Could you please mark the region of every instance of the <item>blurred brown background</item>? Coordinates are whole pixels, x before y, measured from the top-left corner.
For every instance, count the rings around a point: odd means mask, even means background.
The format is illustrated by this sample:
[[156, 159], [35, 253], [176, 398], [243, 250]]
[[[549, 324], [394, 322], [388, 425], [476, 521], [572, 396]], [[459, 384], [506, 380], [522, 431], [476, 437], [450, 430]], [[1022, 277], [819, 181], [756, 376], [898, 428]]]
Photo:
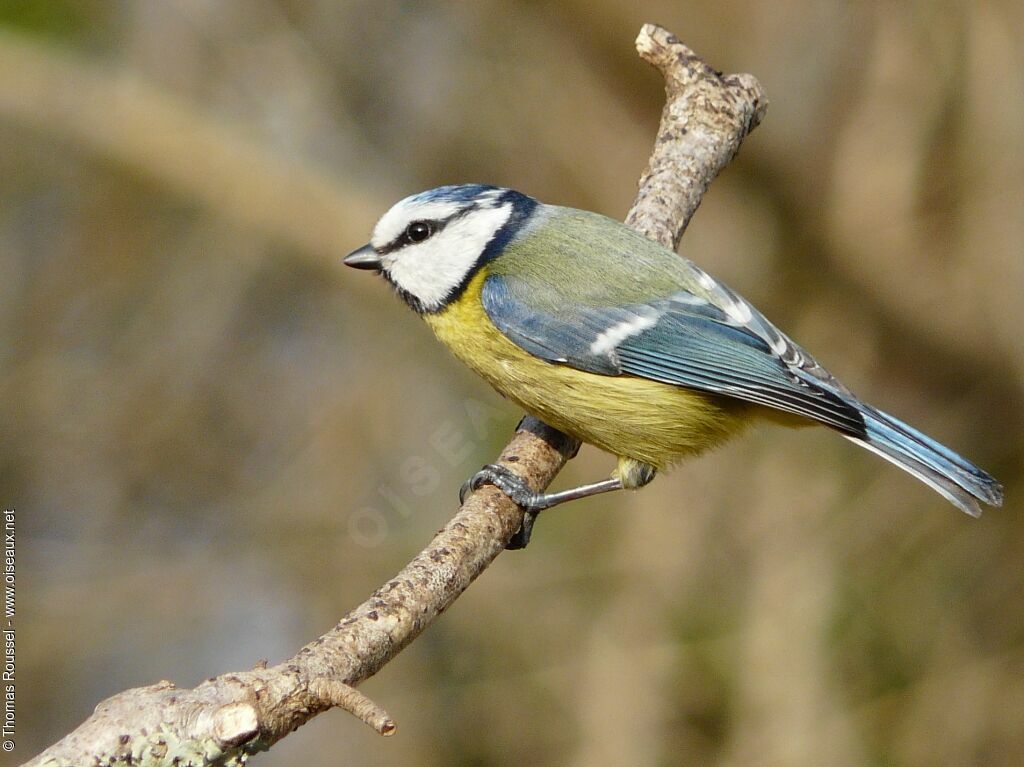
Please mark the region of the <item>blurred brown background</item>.
[[[544, 518], [528, 551], [504, 555], [450, 612], [364, 688], [399, 720], [399, 735], [384, 741], [343, 713], [326, 714], [254, 762], [263, 765], [706, 765], [1012, 765], [1024, 754], [1024, 527], [1020, 517], [1024, 407], [1024, 43], [1018, 2], [455, 2], [300, 0], [3, 0], [0, 24], [0, 497], [18, 510], [18, 762], [77, 725], [104, 696], [164, 678], [191, 686], [206, 676], [288, 656], [394, 573], [454, 511], [458, 485], [503, 444], [519, 415], [449, 357], [378, 279], [340, 268], [339, 257], [364, 241], [377, 216], [400, 196], [443, 183], [481, 181], [517, 187], [544, 200], [624, 216], [661, 112], [661, 81], [632, 51], [642, 21], [662, 22], [722, 70], [754, 72], [772, 98], [767, 118], [712, 189], [683, 242], [683, 251], [746, 295], [865, 397], [966, 454], [1006, 482], [1007, 507], [971, 521], [915, 480], [824, 430], [763, 429], [632, 494], [579, 503]], [[559, 487], [604, 476], [613, 459], [587, 448], [559, 480]]]

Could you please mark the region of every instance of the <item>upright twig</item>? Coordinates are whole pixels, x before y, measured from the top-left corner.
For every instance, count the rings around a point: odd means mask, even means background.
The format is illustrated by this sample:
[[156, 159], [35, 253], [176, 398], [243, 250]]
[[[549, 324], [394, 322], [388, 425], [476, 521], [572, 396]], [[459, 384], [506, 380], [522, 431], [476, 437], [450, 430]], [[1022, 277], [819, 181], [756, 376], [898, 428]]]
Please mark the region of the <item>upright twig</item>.
[[[446, 609], [497, 556], [522, 523], [522, 511], [494, 487], [486, 487], [470, 496], [455, 516], [415, 559], [332, 629], [281, 664], [217, 676], [192, 689], [179, 689], [169, 682], [125, 691], [99, 704], [94, 714], [73, 732], [28, 763], [33, 767], [56, 765], [111, 765], [117, 762], [155, 767], [241, 764], [248, 755], [267, 748], [318, 713], [333, 707], [345, 708], [385, 736], [395, 731], [395, 724], [383, 710], [353, 687], [377, 672]], [[654, 150], [626, 222], [651, 238], [674, 248], [710, 181], [731, 161], [744, 137], [759, 123], [767, 103], [758, 82], [749, 75], [721, 76], [665, 29], [645, 24], [636, 42], [640, 56], [663, 72], [668, 96]], [[577, 449], [575, 441], [527, 417], [497, 461], [520, 475], [535, 490], [544, 490]]]

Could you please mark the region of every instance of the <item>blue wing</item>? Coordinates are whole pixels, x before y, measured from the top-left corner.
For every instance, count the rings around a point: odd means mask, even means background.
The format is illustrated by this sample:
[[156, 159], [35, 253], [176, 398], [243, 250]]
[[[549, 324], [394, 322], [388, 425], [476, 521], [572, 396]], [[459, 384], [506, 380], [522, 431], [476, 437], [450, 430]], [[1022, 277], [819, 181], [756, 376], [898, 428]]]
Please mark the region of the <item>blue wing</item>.
[[[773, 348], [773, 338], [760, 335], [753, 326], [738, 324], [726, 309], [684, 290], [639, 305], [598, 307], [561, 304], [537, 292], [537, 287], [507, 276], [491, 275], [485, 282], [482, 293], [483, 308], [498, 329], [521, 348], [542, 359], [602, 375], [631, 375], [740, 399], [817, 420], [852, 436], [864, 436], [864, 422], [859, 410], [807, 370], [787, 362]], [[765, 321], [744, 302], [742, 317]], [[810, 359], [795, 346], [791, 356]]]
[[1002, 503], [1002, 487], [993, 477], [954, 452], [897, 419], [861, 402], [808, 354], [742, 298], [691, 263], [686, 262], [704, 295], [682, 289], [665, 297], [626, 306], [579, 306], [568, 301], [549, 285], [535, 285], [508, 276], [490, 275], [481, 291], [484, 309], [495, 326], [521, 348], [542, 359], [602, 375], [631, 375], [731, 397], [813, 419], [835, 429], [917, 477], [967, 513], [979, 516], [978, 499], [997, 506]]

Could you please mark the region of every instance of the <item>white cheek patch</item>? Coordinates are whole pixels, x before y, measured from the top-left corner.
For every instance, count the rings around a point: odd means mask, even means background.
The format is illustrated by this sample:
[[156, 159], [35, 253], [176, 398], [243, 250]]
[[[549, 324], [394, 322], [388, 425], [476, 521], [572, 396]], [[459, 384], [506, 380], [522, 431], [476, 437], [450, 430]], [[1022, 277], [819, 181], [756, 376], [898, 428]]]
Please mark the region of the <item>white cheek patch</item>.
[[596, 355], [604, 355], [614, 350], [626, 339], [639, 334], [657, 324], [659, 317], [657, 312], [653, 311], [649, 314], [638, 315], [609, 327], [600, 334], [590, 346], [590, 353]]
[[487, 245], [498, 231], [508, 220], [512, 211], [511, 203], [495, 208], [480, 208], [450, 222], [444, 228], [422, 243], [408, 245], [384, 256], [382, 260], [387, 275], [397, 286], [417, 299], [428, 312], [441, 307], [448, 296], [464, 279], [476, 264]]
[[393, 206], [377, 223], [370, 241], [372, 246], [378, 250], [392, 243], [404, 230], [410, 222], [418, 220], [443, 220], [456, 213], [463, 208], [464, 204], [448, 201], [429, 201], [417, 202], [412, 198], [408, 198]]

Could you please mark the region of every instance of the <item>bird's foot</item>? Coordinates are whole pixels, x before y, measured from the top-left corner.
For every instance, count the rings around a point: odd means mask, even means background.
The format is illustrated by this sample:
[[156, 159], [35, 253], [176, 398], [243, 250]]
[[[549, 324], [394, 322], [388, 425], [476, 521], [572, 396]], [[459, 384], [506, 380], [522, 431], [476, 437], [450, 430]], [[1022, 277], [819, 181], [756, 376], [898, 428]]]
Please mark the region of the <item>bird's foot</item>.
[[509, 541], [505, 548], [512, 550], [525, 548], [531, 539], [533, 524], [540, 511], [553, 505], [551, 501], [552, 495], [535, 492], [529, 488], [523, 479], [507, 468], [497, 464], [488, 464], [466, 481], [460, 490], [460, 503], [464, 503], [467, 496], [485, 484], [491, 484], [499, 489], [524, 511], [523, 521], [520, 528]]
[[565, 502], [603, 493], [622, 489], [623, 485], [620, 479], [614, 478], [554, 493], [538, 493], [530, 489], [522, 478], [503, 466], [488, 464], [464, 483], [460, 491], [460, 502], [464, 502], [467, 496], [484, 484], [493, 484], [525, 511], [521, 528], [508, 543], [507, 548], [512, 549], [525, 548], [530, 539], [534, 522], [539, 512]]
[[552, 505], [546, 501], [548, 495], [535, 492], [529, 488], [524, 480], [506, 467], [495, 464], [488, 464], [466, 481], [460, 490], [460, 502], [464, 503], [467, 496], [485, 484], [491, 484], [499, 489], [525, 511], [538, 512]]

